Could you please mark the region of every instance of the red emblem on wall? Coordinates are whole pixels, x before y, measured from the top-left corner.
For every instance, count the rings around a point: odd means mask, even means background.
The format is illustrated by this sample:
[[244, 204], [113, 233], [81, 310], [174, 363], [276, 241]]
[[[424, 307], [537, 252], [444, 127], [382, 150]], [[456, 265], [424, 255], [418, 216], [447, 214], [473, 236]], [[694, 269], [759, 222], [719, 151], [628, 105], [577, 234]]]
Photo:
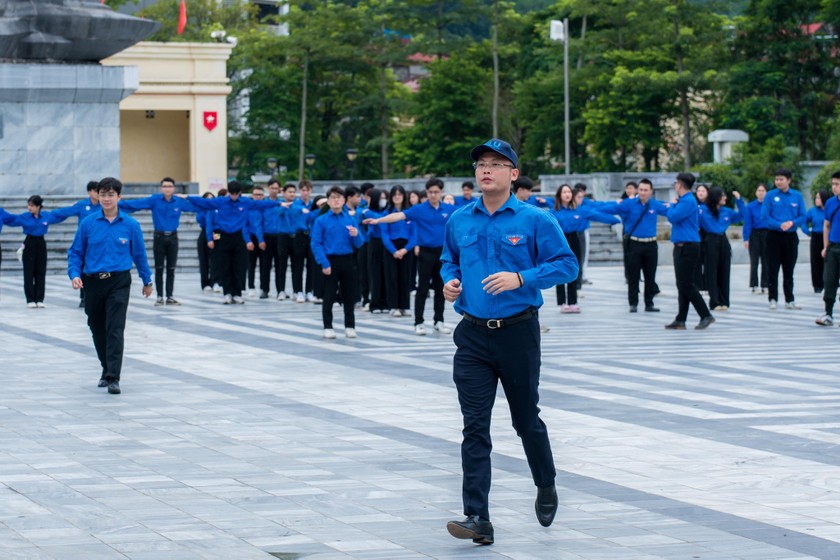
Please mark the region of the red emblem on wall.
[[213, 111], [205, 111], [203, 114], [203, 122], [204, 126], [207, 130], [212, 132], [217, 126], [218, 120], [217, 112]]

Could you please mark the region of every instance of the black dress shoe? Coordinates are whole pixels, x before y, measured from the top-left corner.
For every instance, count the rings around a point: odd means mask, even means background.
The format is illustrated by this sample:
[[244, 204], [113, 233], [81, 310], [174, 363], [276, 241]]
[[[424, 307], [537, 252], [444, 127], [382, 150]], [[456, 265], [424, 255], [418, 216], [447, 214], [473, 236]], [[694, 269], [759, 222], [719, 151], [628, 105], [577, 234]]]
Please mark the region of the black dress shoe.
[[646, 306], [645, 308], [645, 312], [660, 312], [660, 309], [654, 306]]
[[447, 530], [452, 536], [461, 539], [470, 539], [477, 544], [488, 545], [494, 543], [494, 532], [493, 527], [490, 521], [481, 519], [476, 515], [467, 516], [463, 521], [449, 521], [447, 524]]
[[629, 308], [629, 312], [632, 313], [637, 313], [638, 309], [636, 305], [631, 305]]
[[715, 322], [715, 318], [710, 315], [709, 316], [702, 318], [698, 324], [695, 327], [696, 330], [700, 330], [705, 329], [713, 323]]
[[551, 525], [554, 519], [558, 506], [558, 499], [555, 486], [542, 488], [538, 488], [535, 506], [536, 515], [539, 522], [543, 527], [547, 527]]
[[119, 382], [115, 381], [113, 381], [108, 384], [108, 393], [111, 394], [120, 394], [121, 392], [119, 384]]
[[686, 330], [686, 326], [684, 321], [678, 321], [676, 320], [671, 323], [665, 326], [665, 329], [674, 330]]
[[99, 381], [97, 386], [100, 388], [103, 388], [108, 386], [109, 385], [108, 381], [104, 378], [101, 378]]

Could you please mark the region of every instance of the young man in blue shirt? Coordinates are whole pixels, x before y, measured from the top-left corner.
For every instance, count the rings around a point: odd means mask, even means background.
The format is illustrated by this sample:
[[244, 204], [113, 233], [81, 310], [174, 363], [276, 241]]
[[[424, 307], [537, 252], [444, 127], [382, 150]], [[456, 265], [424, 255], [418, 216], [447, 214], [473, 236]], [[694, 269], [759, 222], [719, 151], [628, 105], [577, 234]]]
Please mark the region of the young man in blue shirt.
[[144, 298], [151, 295], [153, 286], [140, 225], [132, 218], [118, 208], [122, 186], [119, 180], [110, 177], [100, 180], [98, 187], [99, 198], [102, 212], [85, 218], [80, 224], [68, 253], [68, 274], [75, 289], [86, 289], [85, 310], [97, 355], [102, 367], [99, 387], [107, 387], [110, 394], [120, 394], [121, 390], [119, 385], [124, 347], [124, 331], [131, 284], [131, 268], [134, 263], [144, 285], [142, 291]]
[[537, 492], [535, 511], [541, 525], [547, 527], [553, 522], [558, 502], [555, 486], [555, 467], [545, 424], [539, 417], [540, 331], [537, 309], [543, 304], [540, 290], [574, 281], [579, 271], [577, 259], [571, 250], [556, 219], [551, 215], [517, 199], [510, 192], [511, 184], [519, 175], [517, 155], [507, 142], [493, 139], [471, 151], [477, 182], [482, 193], [481, 200], [457, 211], [447, 223], [442, 258], [443, 289], [445, 297], [463, 317], [452, 336], [457, 348], [453, 362], [453, 377], [458, 393], [463, 420], [462, 465], [463, 471], [462, 494], [465, 520], [448, 522], [447, 529], [452, 536], [483, 544], [494, 543], [494, 531], [489, 516], [489, 495], [491, 480], [491, 452], [490, 423], [498, 382], [502, 383], [510, 410], [514, 428], [521, 439]]
[[356, 295], [358, 291], [358, 278], [354, 250], [362, 247], [363, 239], [358, 227], [356, 219], [348, 214], [344, 207], [346, 198], [343, 190], [339, 187], [331, 187], [327, 193], [327, 203], [330, 210], [314, 221], [311, 232], [311, 243], [313, 254], [325, 277], [324, 296], [322, 315], [324, 326], [324, 339], [335, 339], [336, 335], [333, 326], [333, 305], [339, 292], [344, 308], [345, 337], [356, 338], [354, 310]]
[[[157, 296], [155, 306], [172, 305], [181, 305], [173, 296], [175, 272], [179, 247], [178, 236], [178, 229], [182, 212], [195, 212], [194, 208], [184, 199], [174, 196], [175, 190], [175, 184], [174, 179], [165, 176], [160, 183], [161, 192], [146, 198], [120, 202], [120, 209], [128, 213], [143, 210], [151, 210], [154, 226], [153, 249], [155, 272], [155, 281]], [[166, 273], [165, 290], [164, 292], [164, 269]]]
[[[52, 212], [54, 215], [77, 216], [79, 224], [88, 216], [101, 210], [98, 198], [98, 181], [88, 181], [86, 188], [88, 198], [80, 200], [70, 206], [58, 209]], [[84, 308], [85, 293], [83, 288], [79, 290], [80, 300], [79, 307]]]
[[793, 291], [794, 283], [794, 270], [798, 254], [798, 237], [797, 230], [805, 221], [804, 199], [799, 192], [791, 189], [792, 173], [786, 169], [777, 169], [774, 181], [776, 188], [767, 193], [762, 208], [762, 216], [769, 230], [767, 240], [768, 286], [768, 296], [770, 309], [776, 309], [778, 298], [778, 275], [781, 267], [783, 276], [783, 287], [786, 309], [801, 309], [795, 303]]
[[825, 204], [825, 214], [822, 234], [824, 246], [822, 254], [824, 261], [824, 287], [823, 298], [825, 306], [825, 314], [817, 319], [816, 323], [823, 326], [831, 326], [833, 322], [833, 309], [840, 279], [840, 170], [832, 174], [831, 187], [833, 195]]
[[704, 329], [716, 322], [694, 282], [694, 271], [700, 258], [699, 214], [697, 201], [691, 190], [696, 178], [690, 173], [679, 173], [674, 186], [677, 195], [667, 212], [667, 216], [672, 225], [671, 240], [674, 246], [673, 259], [678, 295], [678, 314], [673, 322], [664, 327], [668, 330], [684, 330], [690, 303], [701, 318], [695, 329]]

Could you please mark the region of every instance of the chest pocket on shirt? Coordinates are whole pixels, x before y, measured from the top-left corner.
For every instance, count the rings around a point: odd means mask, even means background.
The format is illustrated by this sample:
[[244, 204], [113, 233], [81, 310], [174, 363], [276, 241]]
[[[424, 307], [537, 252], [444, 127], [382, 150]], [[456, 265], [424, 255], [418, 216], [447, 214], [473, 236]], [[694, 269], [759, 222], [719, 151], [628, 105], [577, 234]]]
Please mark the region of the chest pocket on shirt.
[[459, 236], [458, 241], [457, 240], [460, 254], [459, 258], [461, 266], [469, 266], [478, 262], [482, 259], [479, 251], [478, 238], [477, 234]]
[[515, 233], [507, 233], [500, 236], [497, 246], [499, 253], [498, 257], [503, 268], [510, 270], [518, 270], [531, 268], [528, 246], [528, 239], [525, 234]]

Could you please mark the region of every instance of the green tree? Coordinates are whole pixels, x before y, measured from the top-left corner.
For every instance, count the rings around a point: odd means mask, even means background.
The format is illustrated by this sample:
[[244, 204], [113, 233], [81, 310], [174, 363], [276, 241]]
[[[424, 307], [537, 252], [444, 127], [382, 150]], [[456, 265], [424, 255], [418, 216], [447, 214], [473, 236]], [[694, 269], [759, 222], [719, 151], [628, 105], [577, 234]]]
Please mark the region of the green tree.
[[215, 0], [188, 0], [187, 5], [187, 24], [182, 35], [178, 35], [177, 30], [179, 18], [180, 2], [173, 0], [159, 0], [159, 1], [139, 11], [138, 16], [154, 20], [160, 23], [162, 27], [148, 40], [168, 42], [212, 42], [210, 35], [213, 31], [224, 30], [228, 36], [235, 36], [239, 40], [245, 39], [247, 34], [257, 31], [257, 7], [246, 0], [232, 0], [228, 2], [219, 2]]

